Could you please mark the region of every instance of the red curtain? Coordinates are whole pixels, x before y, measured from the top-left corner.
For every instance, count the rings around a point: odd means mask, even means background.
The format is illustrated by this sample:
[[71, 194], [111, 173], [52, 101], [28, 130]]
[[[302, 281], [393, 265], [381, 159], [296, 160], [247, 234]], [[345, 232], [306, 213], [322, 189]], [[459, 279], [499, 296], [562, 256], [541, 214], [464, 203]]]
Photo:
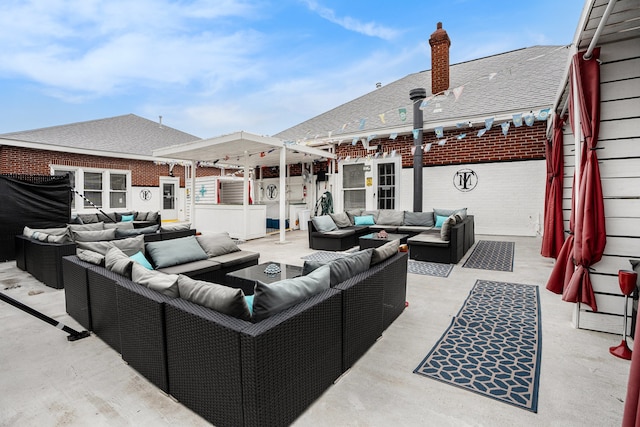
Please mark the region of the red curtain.
[[556, 115], [554, 118], [554, 128], [552, 140], [547, 142], [546, 147], [547, 183], [546, 181], [545, 196], [544, 227], [541, 252], [542, 256], [549, 257], [557, 259], [563, 245], [564, 235], [562, 204], [562, 192], [564, 168], [563, 157], [563, 130], [564, 120]]
[[582, 51], [576, 54], [572, 62], [572, 88], [576, 91], [579, 102], [581, 128], [584, 140], [582, 149], [578, 204], [576, 207], [573, 256], [576, 269], [563, 293], [563, 300], [570, 302], [580, 302], [589, 305], [593, 311], [598, 311], [589, 273], [589, 267], [601, 260], [606, 243], [606, 235], [603, 196], [596, 148], [598, 140], [600, 117], [600, 72], [598, 60], [600, 49], [596, 47], [590, 59], [584, 60]]

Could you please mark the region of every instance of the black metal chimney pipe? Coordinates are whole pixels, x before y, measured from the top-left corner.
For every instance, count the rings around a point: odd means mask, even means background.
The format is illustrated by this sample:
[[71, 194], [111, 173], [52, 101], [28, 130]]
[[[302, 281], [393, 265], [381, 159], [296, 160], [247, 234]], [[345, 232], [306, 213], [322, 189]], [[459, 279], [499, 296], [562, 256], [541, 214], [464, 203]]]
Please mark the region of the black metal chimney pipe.
[[410, 98], [413, 103], [413, 129], [417, 131], [417, 136], [414, 132], [414, 145], [415, 149], [413, 157], [414, 184], [413, 199], [413, 212], [422, 212], [422, 208], [423, 202], [422, 198], [423, 168], [423, 153], [422, 149], [423, 131], [423, 112], [421, 108], [422, 100], [426, 98], [426, 88], [415, 88], [410, 91]]

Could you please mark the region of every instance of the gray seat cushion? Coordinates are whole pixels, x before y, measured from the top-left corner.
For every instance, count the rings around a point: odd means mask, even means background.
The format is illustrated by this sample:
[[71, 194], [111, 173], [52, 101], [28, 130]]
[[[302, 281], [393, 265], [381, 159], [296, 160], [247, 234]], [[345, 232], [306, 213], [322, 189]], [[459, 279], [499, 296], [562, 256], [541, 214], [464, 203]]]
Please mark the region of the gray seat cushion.
[[259, 259], [260, 253], [248, 251], [241, 250], [239, 251], [233, 252], [221, 255], [215, 257], [209, 258], [210, 261], [214, 261], [220, 263], [222, 268], [225, 268], [248, 262], [254, 261]]
[[325, 232], [315, 232], [311, 234], [315, 236], [320, 236], [329, 238], [333, 238], [340, 239], [340, 238], [349, 236], [354, 235], [356, 231], [352, 229], [339, 229], [337, 230]]
[[176, 265], [162, 268], [158, 268], [157, 271], [169, 274], [173, 274], [202, 273], [218, 270], [222, 267], [221, 263], [209, 259], [199, 260]]
[[416, 234], [431, 230], [435, 227], [431, 226], [410, 226], [406, 225], [408, 226], [402, 226], [398, 227], [397, 231], [400, 233], [411, 233]]
[[443, 241], [440, 236], [440, 230], [437, 230], [437, 233], [424, 232], [417, 235], [408, 239], [407, 243], [410, 245], [415, 245], [447, 247], [449, 246], [449, 241]]

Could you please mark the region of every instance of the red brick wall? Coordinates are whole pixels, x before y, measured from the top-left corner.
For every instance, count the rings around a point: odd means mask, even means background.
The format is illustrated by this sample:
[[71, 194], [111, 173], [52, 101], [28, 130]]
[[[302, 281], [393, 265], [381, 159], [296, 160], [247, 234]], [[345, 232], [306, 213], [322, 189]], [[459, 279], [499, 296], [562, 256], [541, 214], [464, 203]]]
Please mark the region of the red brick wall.
[[[27, 174], [50, 175], [50, 165], [106, 169], [131, 170], [132, 186], [148, 186], [155, 187], [159, 186], [159, 176], [169, 176], [169, 164], [156, 164], [152, 161], [115, 158], [51, 151], [9, 146], [0, 146], [0, 173], [5, 174], [13, 173], [20, 174]], [[195, 176], [220, 176], [220, 169], [209, 167], [199, 167]], [[183, 166], [176, 164], [173, 169], [174, 176], [180, 177], [180, 186], [185, 187], [185, 172]]]
[[[507, 135], [503, 135], [499, 124], [494, 126], [481, 137], [476, 137], [480, 127], [448, 130], [444, 132], [444, 137], [448, 140], [444, 146], [437, 145], [438, 140], [432, 130], [423, 133], [423, 146], [432, 142], [431, 150], [423, 155], [423, 166], [431, 166], [525, 160], [536, 160], [545, 159], [546, 121], [539, 121], [530, 127], [525, 125], [518, 127], [511, 126]], [[394, 141], [387, 138], [372, 140], [368, 145], [379, 145], [379, 150], [390, 154], [392, 150], [396, 150], [396, 156], [402, 156], [402, 167], [413, 167], [413, 156], [410, 151], [413, 144], [413, 134], [399, 135]], [[348, 143], [337, 146], [336, 153], [338, 159], [348, 156], [353, 160], [359, 157], [374, 156], [376, 151], [367, 151], [359, 141], [355, 146]], [[462, 133], [466, 133], [466, 137], [458, 141], [456, 137]]]

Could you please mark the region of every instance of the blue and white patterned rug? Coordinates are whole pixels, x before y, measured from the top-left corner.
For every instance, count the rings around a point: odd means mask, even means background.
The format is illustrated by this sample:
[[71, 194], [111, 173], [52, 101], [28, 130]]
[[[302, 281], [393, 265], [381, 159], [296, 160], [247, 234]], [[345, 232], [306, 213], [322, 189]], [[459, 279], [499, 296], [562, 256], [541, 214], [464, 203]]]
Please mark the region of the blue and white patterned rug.
[[[419, 261], [408, 259], [408, 273], [412, 274], [427, 275], [437, 277], [448, 277], [454, 266], [455, 265]], [[318, 251], [303, 257], [302, 259], [313, 261], [327, 262], [342, 257], [346, 256], [350, 253], [344, 252]]]
[[538, 286], [478, 280], [467, 299], [447, 330], [414, 372], [459, 387], [532, 411], [537, 412], [541, 349], [541, 324]]
[[480, 240], [464, 264], [463, 268], [470, 268], [499, 271], [513, 271], [515, 242], [491, 241]]

